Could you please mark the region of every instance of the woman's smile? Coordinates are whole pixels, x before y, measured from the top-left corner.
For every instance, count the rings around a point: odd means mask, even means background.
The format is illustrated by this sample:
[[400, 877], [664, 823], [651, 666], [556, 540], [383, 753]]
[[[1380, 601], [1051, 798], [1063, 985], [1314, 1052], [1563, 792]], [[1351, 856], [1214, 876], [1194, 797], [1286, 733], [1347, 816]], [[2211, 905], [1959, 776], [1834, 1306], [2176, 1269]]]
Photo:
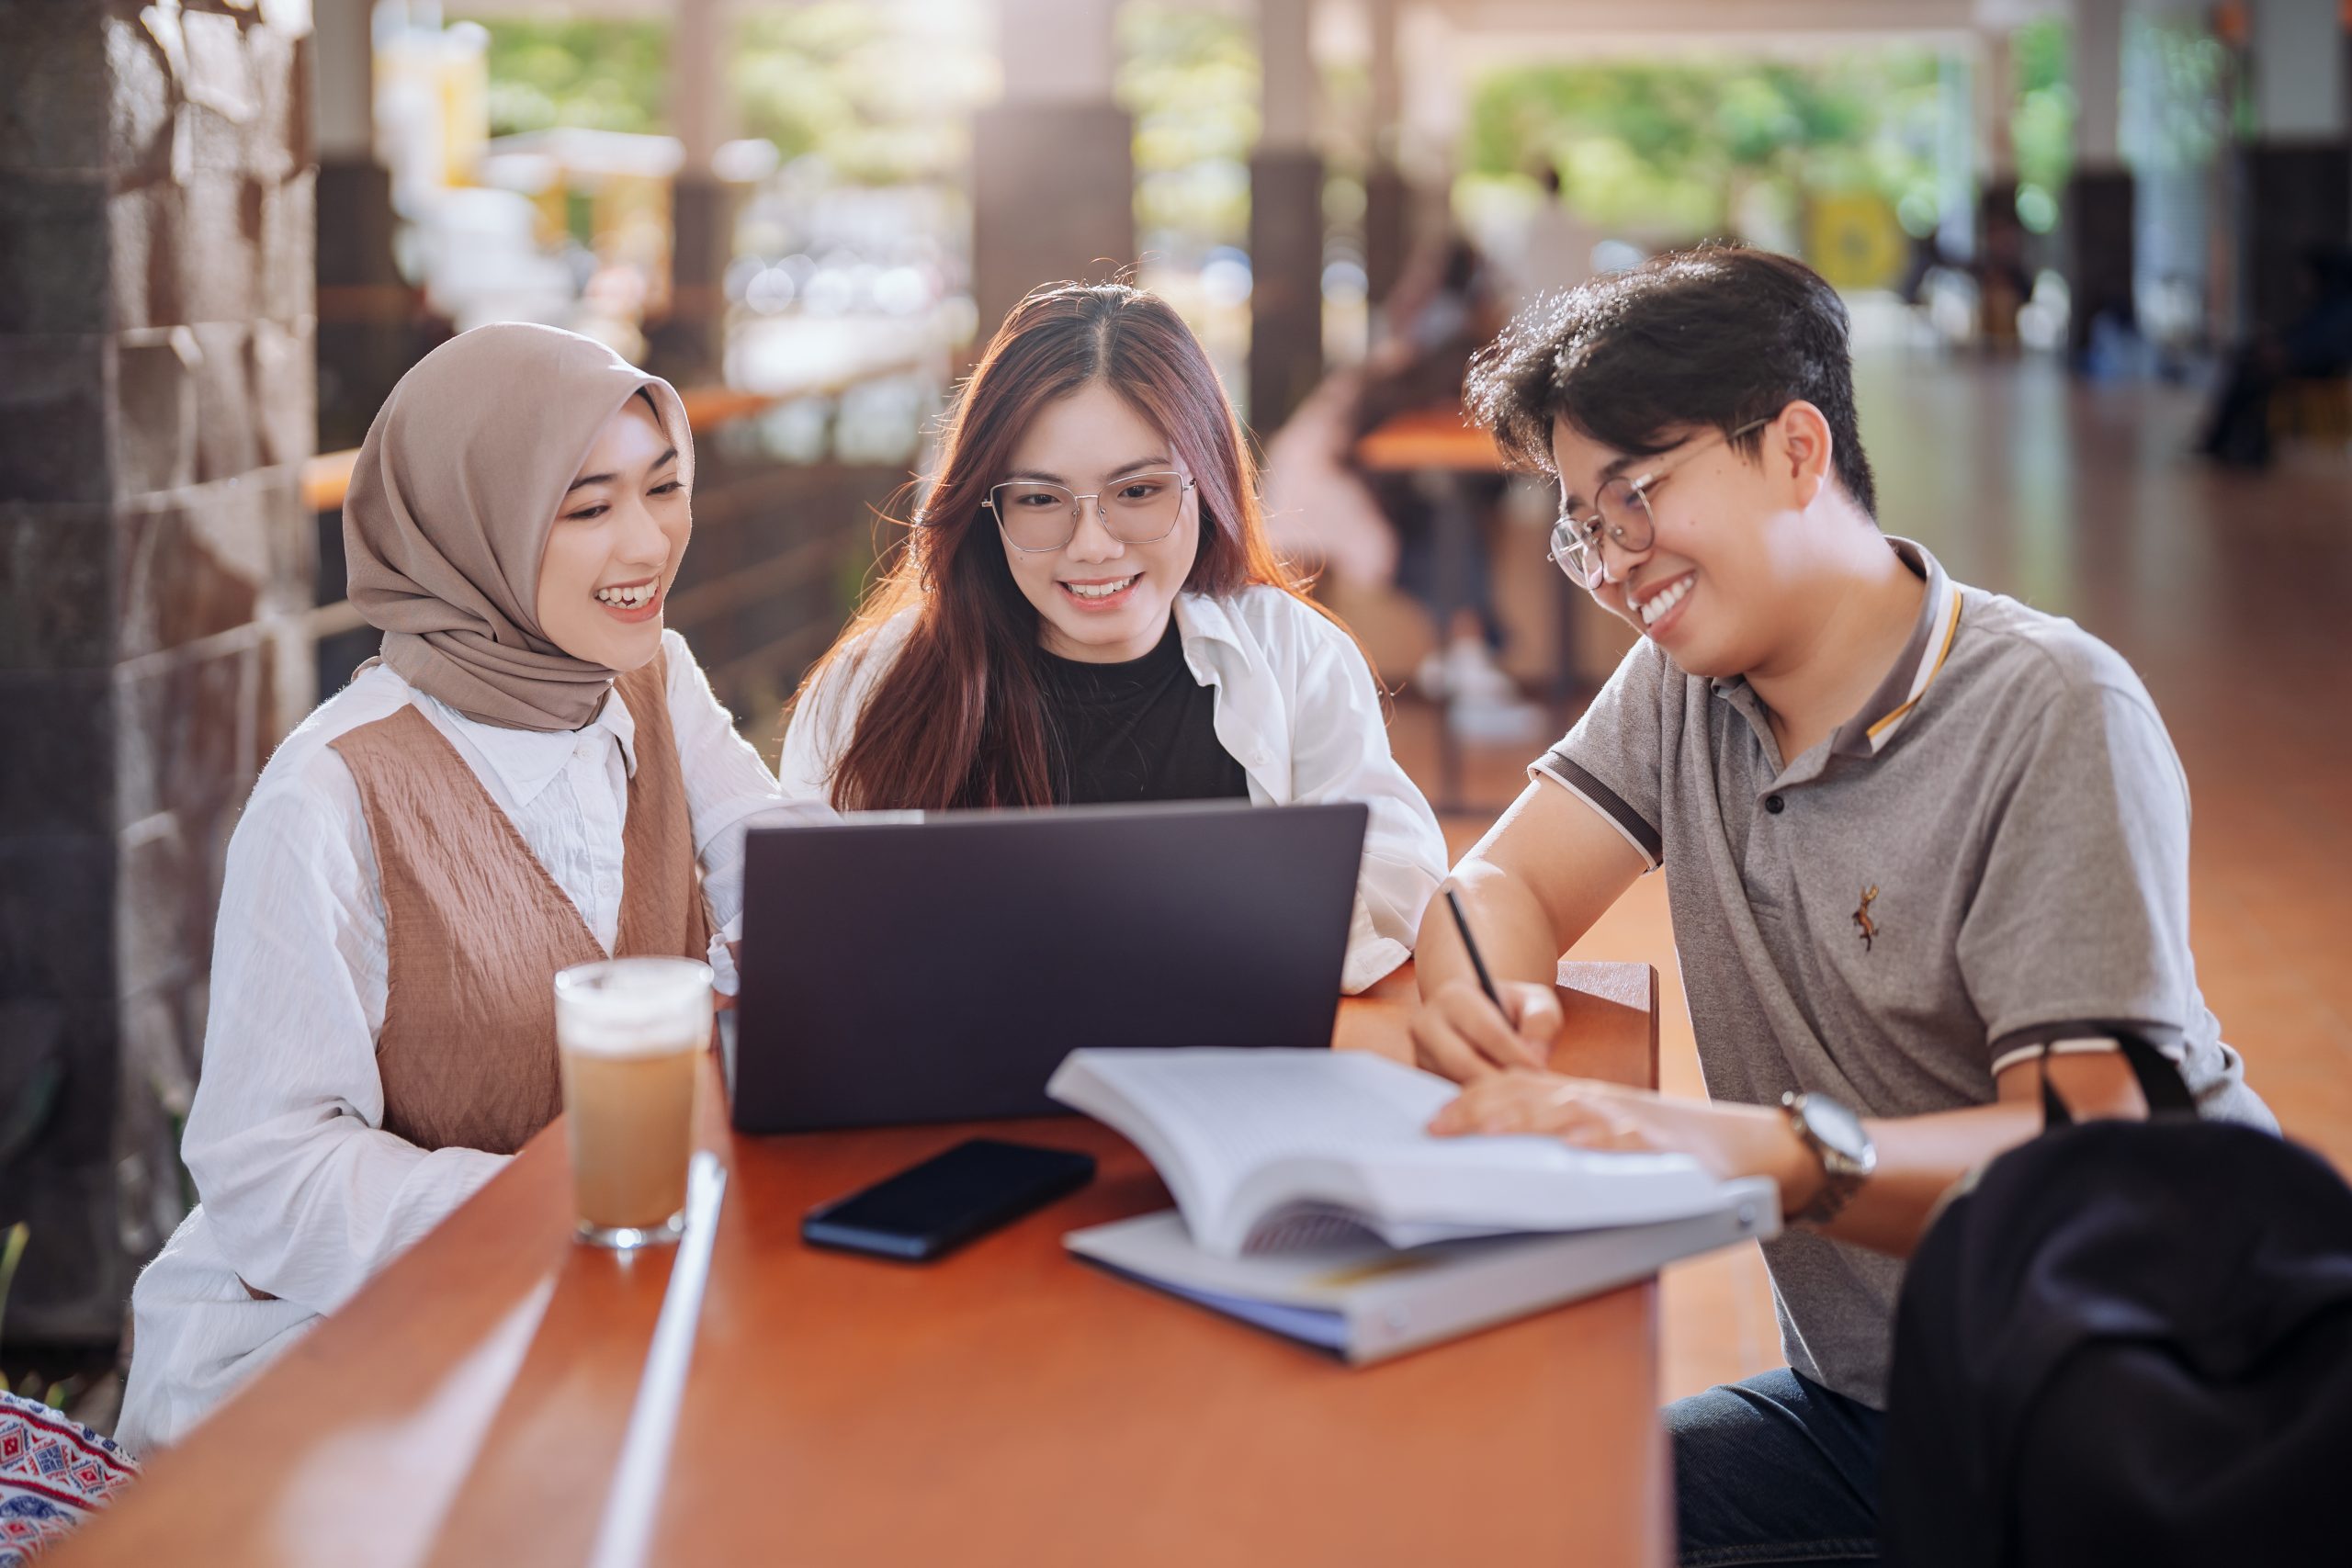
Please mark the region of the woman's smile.
[[1132, 592], [1144, 574], [1136, 572], [1119, 577], [1084, 580], [1057, 580], [1057, 585], [1077, 609], [1084, 613], [1100, 614], [1123, 607], [1132, 596]]
[[594, 595], [601, 607], [616, 620], [632, 625], [657, 618], [662, 614], [666, 595], [658, 576], [598, 589]]

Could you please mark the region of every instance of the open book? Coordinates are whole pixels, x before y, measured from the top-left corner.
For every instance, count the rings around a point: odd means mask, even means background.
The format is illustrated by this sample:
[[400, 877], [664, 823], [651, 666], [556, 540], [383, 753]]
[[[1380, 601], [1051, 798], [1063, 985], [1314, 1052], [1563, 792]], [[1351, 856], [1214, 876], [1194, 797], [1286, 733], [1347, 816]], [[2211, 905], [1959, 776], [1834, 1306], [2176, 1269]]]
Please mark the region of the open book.
[[1174, 1196], [1194, 1247], [1215, 1259], [1364, 1241], [1367, 1233], [1394, 1248], [1519, 1233], [1584, 1231], [1679, 1220], [1721, 1210], [1724, 1186], [1684, 1155], [1579, 1151], [1546, 1136], [1433, 1138], [1425, 1124], [1458, 1090], [1448, 1081], [1364, 1052], [1197, 1049], [1073, 1051], [1046, 1086], [1050, 1096], [1112, 1126], [1145, 1153]]

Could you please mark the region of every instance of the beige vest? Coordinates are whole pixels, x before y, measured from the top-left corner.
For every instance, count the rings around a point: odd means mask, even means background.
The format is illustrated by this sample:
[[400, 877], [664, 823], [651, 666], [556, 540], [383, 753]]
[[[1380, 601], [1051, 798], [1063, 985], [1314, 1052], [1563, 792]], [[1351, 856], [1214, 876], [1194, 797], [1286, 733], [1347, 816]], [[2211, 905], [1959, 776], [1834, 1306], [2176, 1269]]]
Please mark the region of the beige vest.
[[[574, 906], [447, 739], [413, 705], [332, 741], [354, 775], [377, 860], [387, 920], [389, 981], [385, 1021], [376, 1046], [387, 1130], [425, 1149], [456, 1146], [512, 1154], [556, 1116], [561, 1106], [551, 979], [559, 969], [607, 956]], [[707, 956], [712, 927], [701, 891], [685, 793], [665, 700], [664, 656], [615, 682], [635, 724], [636, 773], [629, 779], [624, 834], [623, 897], [614, 955]]]

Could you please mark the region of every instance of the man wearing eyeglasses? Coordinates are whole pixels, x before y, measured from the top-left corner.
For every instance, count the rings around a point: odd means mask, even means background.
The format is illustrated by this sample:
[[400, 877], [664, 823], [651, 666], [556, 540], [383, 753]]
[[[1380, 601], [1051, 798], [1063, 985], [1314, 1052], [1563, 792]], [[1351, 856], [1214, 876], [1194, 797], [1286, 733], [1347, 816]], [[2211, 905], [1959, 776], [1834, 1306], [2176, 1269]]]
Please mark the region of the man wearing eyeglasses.
[[[1774, 1177], [1790, 1228], [1766, 1247], [1789, 1368], [1669, 1406], [1684, 1562], [1868, 1561], [1875, 1557], [1878, 1445], [1902, 1263], [1955, 1179], [2039, 1129], [2039, 1064], [2068, 1102], [2096, 1115], [2145, 1113], [2113, 1033], [2134, 1030], [2175, 1055], [2205, 1114], [2269, 1123], [2199, 992], [2188, 942], [2188, 795], [2178, 761], [2144, 688], [2121, 658], [2071, 623], [1950, 580], [1925, 548], [1880, 532], [1871, 474], [1859, 439], [1844, 307], [1822, 279], [1789, 258], [1713, 245], [1587, 285], [1518, 320], [1471, 371], [1469, 404], [1511, 455], [1558, 476], [1564, 499], [1552, 558], [1643, 636], [1576, 727], [1531, 767], [1531, 784], [1452, 875], [1503, 1005], [1487, 1000], [1441, 901], [1419, 932], [1416, 1045], [1423, 1064], [1466, 1085], [1434, 1130], [1552, 1134], [1586, 1147], [1686, 1151], [1719, 1174]], [[1690, 1101], [1544, 1071], [1561, 1018], [1550, 984], [1556, 960], [1643, 872], [1662, 868], [1709, 1100]]]

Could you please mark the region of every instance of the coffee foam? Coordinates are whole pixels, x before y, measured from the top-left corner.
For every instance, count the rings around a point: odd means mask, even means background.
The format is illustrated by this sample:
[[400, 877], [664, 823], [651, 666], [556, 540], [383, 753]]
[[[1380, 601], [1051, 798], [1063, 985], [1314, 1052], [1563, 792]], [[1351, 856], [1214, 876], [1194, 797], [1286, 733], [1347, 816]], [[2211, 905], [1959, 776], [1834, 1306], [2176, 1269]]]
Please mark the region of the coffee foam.
[[697, 1049], [707, 1043], [712, 1026], [711, 972], [707, 965], [688, 960], [625, 959], [566, 970], [556, 978], [557, 1035], [561, 1049], [576, 1053], [617, 1056], [653, 1055]]

